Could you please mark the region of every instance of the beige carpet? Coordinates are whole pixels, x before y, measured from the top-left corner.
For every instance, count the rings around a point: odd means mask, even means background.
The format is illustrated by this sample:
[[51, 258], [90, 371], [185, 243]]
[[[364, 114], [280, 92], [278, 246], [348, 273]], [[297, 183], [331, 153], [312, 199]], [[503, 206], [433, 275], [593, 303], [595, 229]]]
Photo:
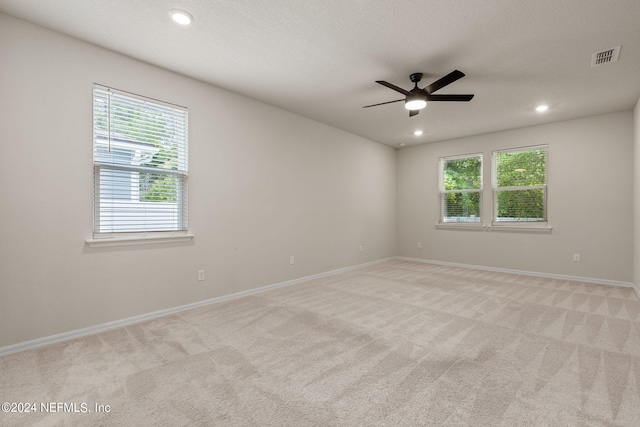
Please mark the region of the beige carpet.
[[[392, 261], [189, 311], [105, 333], [0, 358], [0, 401], [37, 403], [37, 413], [0, 413], [0, 425], [40, 425], [179, 426], [183, 425], [248, 426], [640, 426], [640, 304], [632, 289], [401, 261]], [[41, 413], [40, 401], [86, 404], [91, 413]], [[94, 413], [95, 403], [111, 406], [109, 413]]]

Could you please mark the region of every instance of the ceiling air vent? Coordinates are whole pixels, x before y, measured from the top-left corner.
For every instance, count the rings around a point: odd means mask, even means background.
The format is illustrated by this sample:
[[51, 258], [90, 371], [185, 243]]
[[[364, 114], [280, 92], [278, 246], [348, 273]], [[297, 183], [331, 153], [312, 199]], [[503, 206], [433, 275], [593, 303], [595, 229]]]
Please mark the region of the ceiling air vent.
[[605, 64], [612, 62], [617, 62], [620, 50], [620, 46], [616, 47], [597, 52], [592, 54], [591, 67], [593, 67]]

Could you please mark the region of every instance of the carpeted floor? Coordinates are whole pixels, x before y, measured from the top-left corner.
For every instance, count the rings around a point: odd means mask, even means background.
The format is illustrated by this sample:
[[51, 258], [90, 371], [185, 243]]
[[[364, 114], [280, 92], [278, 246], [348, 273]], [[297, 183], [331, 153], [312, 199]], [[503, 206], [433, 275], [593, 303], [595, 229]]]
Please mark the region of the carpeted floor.
[[[275, 426], [640, 426], [640, 304], [632, 289], [395, 260], [221, 303], [80, 339], [0, 358], [0, 401], [37, 403], [36, 413], [0, 413], [0, 425]], [[41, 401], [64, 411], [56, 402], [75, 404], [77, 412], [42, 413]], [[95, 412], [95, 404], [109, 405], [109, 412]]]

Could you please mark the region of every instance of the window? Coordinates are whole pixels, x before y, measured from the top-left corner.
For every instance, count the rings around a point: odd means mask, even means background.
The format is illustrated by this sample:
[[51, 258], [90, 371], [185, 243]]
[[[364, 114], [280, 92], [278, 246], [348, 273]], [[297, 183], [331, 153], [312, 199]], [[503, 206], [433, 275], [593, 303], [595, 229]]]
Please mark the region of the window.
[[493, 175], [492, 179], [494, 202], [494, 223], [525, 222], [547, 222], [547, 146], [538, 146], [511, 150], [493, 151]]
[[440, 158], [440, 202], [441, 210], [440, 223], [479, 223], [481, 219], [482, 167], [482, 155], [477, 153], [472, 155]]
[[188, 116], [185, 108], [101, 86], [93, 85], [93, 154], [94, 176], [94, 237], [115, 237], [121, 234], [164, 232], [187, 232], [187, 166]]

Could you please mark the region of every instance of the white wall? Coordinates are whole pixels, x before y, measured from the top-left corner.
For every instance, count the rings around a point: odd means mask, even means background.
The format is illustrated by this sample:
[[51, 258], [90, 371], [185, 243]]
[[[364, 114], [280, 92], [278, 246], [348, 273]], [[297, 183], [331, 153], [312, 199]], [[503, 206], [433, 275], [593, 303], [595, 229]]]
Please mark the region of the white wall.
[[[398, 250], [400, 256], [498, 268], [626, 282], [632, 281], [632, 243], [633, 115], [628, 111], [551, 124], [481, 135], [402, 149], [398, 155]], [[438, 157], [481, 152], [485, 156], [483, 205], [486, 225], [490, 224], [492, 206], [490, 168], [492, 150], [535, 145], [548, 143], [548, 219], [553, 229], [550, 235], [512, 232], [436, 230], [439, 210], [438, 199]], [[573, 253], [580, 253], [582, 262], [573, 262]], [[419, 240], [424, 247], [417, 250]]]
[[[0, 14], [0, 302], [0, 347], [280, 282], [396, 255], [396, 153], [393, 149], [249, 99]], [[189, 189], [190, 229], [195, 235], [194, 242], [95, 249], [84, 245], [92, 232], [92, 86], [94, 82], [187, 106], [190, 114]], [[197, 282], [198, 269], [206, 269], [206, 281]], [[295, 265], [289, 265], [290, 255], [295, 255]]]

